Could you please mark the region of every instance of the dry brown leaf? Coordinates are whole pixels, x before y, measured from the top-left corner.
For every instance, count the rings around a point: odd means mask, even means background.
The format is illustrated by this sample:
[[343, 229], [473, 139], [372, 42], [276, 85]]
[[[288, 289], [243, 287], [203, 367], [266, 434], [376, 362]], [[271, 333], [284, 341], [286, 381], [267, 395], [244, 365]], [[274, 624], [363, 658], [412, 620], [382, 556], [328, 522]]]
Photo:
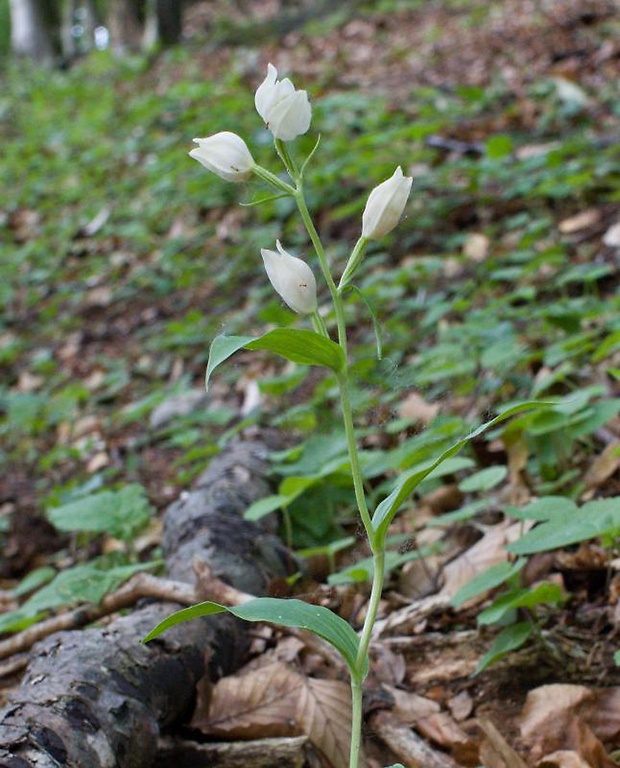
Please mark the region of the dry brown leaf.
[[[446, 565], [444, 569], [444, 585], [439, 595], [452, 598], [461, 586], [469, 582], [472, 578], [493, 565], [506, 561], [509, 556], [505, 549], [505, 545], [517, 540], [534, 523], [531, 521], [521, 522], [510, 524], [510, 521], [506, 520], [492, 528], [475, 544], [454, 560]], [[484, 595], [480, 595], [476, 600], [484, 599]], [[472, 604], [471, 600], [468, 605]]]
[[532, 758], [540, 760], [543, 756], [564, 751], [576, 752], [591, 768], [607, 768], [613, 765], [599, 739], [616, 739], [620, 729], [620, 690], [616, 688], [595, 691], [579, 685], [553, 684], [540, 687], [529, 692], [522, 714], [521, 733], [525, 743], [530, 747]]
[[382, 686], [390, 693], [394, 700], [395, 704], [391, 711], [397, 716], [400, 721], [408, 725], [414, 725], [420, 720], [440, 712], [440, 705], [436, 702], [420, 695], [387, 685]]
[[473, 700], [468, 691], [464, 690], [451, 698], [447, 703], [452, 715], [457, 722], [461, 722], [470, 716], [473, 710], [474, 704]]
[[607, 246], [611, 248], [620, 248], [620, 222], [617, 222], [608, 229], [605, 233], [603, 237], [603, 243]]
[[562, 234], [570, 234], [595, 225], [600, 221], [600, 211], [591, 207], [575, 215], [561, 221], [558, 226], [559, 230]]
[[490, 241], [488, 237], [481, 233], [472, 233], [466, 239], [463, 246], [463, 254], [470, 260], [476, 263], [481, 263], [486, 259], [489, 253]]
[[543, 755], [566, 747], [566, 735], [567, 721], [573, 718], [578, 708], [586, 702], [593, 700], [593, 693], [586, 686], [563, 684], [549, 684], [531, 690], [528, 694], [522, 711], [520, 729], [522, 737], [525, 743], [539, 759]]
[[546, 756], [543, 760], [538, 763], [538, 768], [591, 768], [593, 767], [575, 752], [567, 750], [560, 750]]
[[611, 476], [617, 472], [620, 465], [620, 441], [614, 441], [608, 445], [602, 453], [596, 457], [588, 469], [583, 480], [586, 490], [590, 492], [601, 487]]
[[295, 715], [304, 685], [303, 678], [283, 664], [277, 663], [242, 674], [223, 678], [213, 687], [208, 714], [197, 710], [190, 725], [205, 734], [232, 739], [250, 739], [255, 738], [298, 735], [300, 731]]
[[507, 488], [504, 494], [504, 499], [512, 505], [520, 507], [525, 505], [530, 500], [531, 494], [525, 473], [526, 473], [529, 451], [524, 436], [516, 432], [514, 435], [508, 435], [504, 437], [503, 442], [507, 453], [508, 459], [509, 480]]
[[584, 715], [584, 719], [592, 729], [596, 736], [603, 741], [616, 742], [620, 737], [620, 687], [598, 689], [595, 693], [595, 700]]
[[377, 644], [371, 650], [371, 667], [373, 679], [391, 685], [398, 685], [404, 680], [406, 672], [406, 663], [403, 654], [392, 651], [390, 648], [383, 644]]
[[398, 410], [399, 417], [403, 419], [410, 419], [425, 425], [431, 422], [439, 412], [440, 406], [436, 403], [432, 404], [427, 402], [418, 392], [411, 392], [400, 404]]
[[349, 764], [349, 751], [351, 732], [351, 698], [349, 685], [341, 681], [306, 678], [299, 678], [304, 683], [299, 690], [296, 711], [296, 717], [302, 730], [313, 744], [329, 761], [333, 768], [346, 768]]
[[439, 712], [431, 715], [418, 721], [415, 728], [428, 739], [454, 753], [457, 749], [463, 750], [466, 745], [471, 745], [471, 739], [460, 727], [453, 719], [448, 712]]
[[480, 747], [480, 759], [486, 768], [528, 768], [527, 764], [520, 756], [507, 742], [491, 721], [484, 717], [479, 717], [478, 722], [487, 737]]

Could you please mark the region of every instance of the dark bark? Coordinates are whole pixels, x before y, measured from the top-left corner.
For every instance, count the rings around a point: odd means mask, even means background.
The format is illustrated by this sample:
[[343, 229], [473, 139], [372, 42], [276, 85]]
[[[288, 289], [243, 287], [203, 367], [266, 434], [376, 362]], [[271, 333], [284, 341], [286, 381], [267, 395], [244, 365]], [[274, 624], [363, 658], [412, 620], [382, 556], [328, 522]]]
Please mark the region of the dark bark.
[[170, 46], [179, 42], [181, 37], [182, 29], [182, 21], [183, 5], [182, 0], [156, 0], [156, 9], [158, 41], [164, 46]]
[[[235, 669], [242, 663], [247, 644], [243, 626], [227, 615], [188, 622], [165, 633], [146, 647], [139, 641], [149, 629], [179, 606], [174, 604], [148, 604], [124, 617], [113, 620], [106, 627], [56, 633], [34, 647], [29, 671], [0, 714], [0, 768], [149, 768], [154, 761], [160, 729], [187, 716], [193, 707], [195, 683], [208, 671], [214, 677]], [[271, 577], [289, 572], [290, 559], [277, 538], [271, 532], [242, 520], [241, 514], [250, 503], [269, 492], [263, 477], [265, 446], [262, 442], [239, 443], [214, 461], [193, 490], [169, 507], [165, 515], [164, 549], [168, 575], [178, 580], [193, 581], [192, 560], [200, 560], [238, 588], [263, 593]]]

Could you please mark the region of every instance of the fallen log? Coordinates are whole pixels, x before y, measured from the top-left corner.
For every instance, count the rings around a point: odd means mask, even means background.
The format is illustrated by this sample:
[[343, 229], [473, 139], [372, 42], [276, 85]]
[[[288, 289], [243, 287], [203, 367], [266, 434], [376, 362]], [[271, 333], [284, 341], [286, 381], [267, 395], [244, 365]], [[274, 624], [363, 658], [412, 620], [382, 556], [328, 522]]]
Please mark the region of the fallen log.
[[[158, 622], [180, 606], [176, 603], [148, 602], [127, 615], [109, 621], [105, 626], [80, 630], [56, 632], [34, 646], [26, 675], [0, 712], [0, 768], [152, 768], [161, 729], [187, 717], [193, 708], [196, 682], [208, 672], [213, 678], [232, 672], [241, 665], [248, 645], [244, 625], [226, 614], [177, 626], [145, 647], [139, 640]], [[191, 492], [184, 493], [165, 513], [163, 545], [167, 576], [179, 582], [195, 583], [194, 566], [207, 565], [217, 577], [253, 594], [264, 594], [271, 577], [289, 574], [295, 567], [291, 557], [269, 527], [248, 522], [241, 516], [249, 504], [270, 492], [264, 478], [267, 447], [263, 441], [238, 442], [214, 460]]]

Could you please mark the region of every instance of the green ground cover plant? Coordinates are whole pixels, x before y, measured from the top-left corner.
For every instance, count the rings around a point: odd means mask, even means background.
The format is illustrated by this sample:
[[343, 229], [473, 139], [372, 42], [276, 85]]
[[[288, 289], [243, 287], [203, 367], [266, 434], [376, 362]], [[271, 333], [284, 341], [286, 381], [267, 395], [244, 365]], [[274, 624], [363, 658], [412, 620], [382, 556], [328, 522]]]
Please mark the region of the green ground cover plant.
[[[148, 420], [162, 401], [202, 386], [210, 339], [223, 332], [256, 340], [275, 327], [294, 331], [298, 316], [283, 304], [256, 267], [257, 242], [271, 249], [278, 237], [291, 253], [308, 254], [307, 239], [289, 196], [254, 207], [237, 207], [265, 195], [258, 188], [206, 182], [199, 169], [181, 159], [195, 134], [214, 128], [204, 104], [218, 104], [218, 125], [232, 126], [247, 138], [257, 162], [273, 168], [271, 141], [247, 106], [248, 82], [259, 76], [240, 63], [225, 67], [216, 82], [208, 79], [194, 49], [169, 52], [152, 66], [140, 58], [119, 63], [100, 53], [59, 74], [5, 70], [0, 119], [4, 151], [1, 214], [0, 422], [3, 502], [0, 535], [7, 547], [18, 515], [41, 514], [62, 532], [50, 555], [50, 570], [39, 571], [40, 561], [22, 562], [8, 572], [19, 611], [35, 596], [23, 624], [1, 624], [9, 632], [77, 602], [100, 599], [92, 580], [113, 590], [124, 569], [157, 561], [157, 549], [103, 560], [102, 542], [118, 539], [118, 529], [64, 527], [55, 510], [84, 497], [87, 514], [98, 515], [98, 497], [140, 484], [156, 509], [166, 504], [230, 438], [252, 425], [277, 425], [296, 445], [272, 457], [273, 496], [247, 512], [252, 519], [273, 510], [284, 512], [283, 534], [296, 550], [329, 554], [332, 584], [364, 585], [373, 576], [372, 557], [359, 546], [346, 437], [338, 421], [338, 377], [330, 366], [319, 368], [273, 359], [263, 350], [236, 354], [212, 376], [211, 408], [152, 428]], [[349, 366], [361, 475], [370, 510], [395, 493], [402, 473], [413, 476], [504, 406], [533, 399], [554, 402], [542, 412], [526, 412], [493, 426], [404, 497], [407, 520], [420, 500], [446, 483], [459, 486], [463, 502], [427, 524], [441, 529], [476, 527], [481, 515], [500, 514], [535, 526], [509, 547], [506, 564], [480, 577], [455, 603], [492, 592], [480, 609], [480, 624], [502, 630], [480, 668], [529, 641], [545, 642], [547, 627], [578, 598], [524, 582], [524, 559], [596, 539], [614, 557], [618, 491], [612, 479], [592, 486], [586, 474], [617, 422], [620, 336], [616, 247], [601, 240], [616, 218], [620, 172], [617, 144], [608, 140], [618, 117], [613, 88], [604, 82], [584, 100], [548, 76], [527, 83], [522, 98], [535, 107], [535, 124], [521, 127], [515, 98], [503, 84], [441, 88], [415, 83], [397, 107], [388, 95], [338, 87], [337, 75], [326, 71], [310, 89], [318, 94], [312, 123], [320, 127], [322, 143], [303, 174], [306, 198], [334, 264], [346, 264], [370, 187], [391, 175], [397, 162], [413, 179], [411, 196], [398, 230], [371, 244], [354, 279], [376, 315], [376, 324], [357, 292], [342, 293], [354, 358]], [[440, 408], [422, 431], [419, 417], [403, 415], [401, 403], [413, 389]], [[512, 456], [520, 454], [529, 501], [523, 507], [506, 502], [501, 493], [513, 484]], [[386, 574], [420, 556], [387, 531]], [[58, 602], [44, 591], [67, 564], [84, 572], [84, 588], [57, 584]], [[241, 414], [239, 405], [247, 381], [255, 381], [262, 404]], [[594, 208], [599, 222], [573, 232], [559, 225]], [[473, 127], [460, 150], [446, 151], [438, 140], [458, 134], [457, 126]], [[294, 157], [307, 158], [316, 137], [297, 138]], [[375, 325], [381, 329], [379, 360]]]

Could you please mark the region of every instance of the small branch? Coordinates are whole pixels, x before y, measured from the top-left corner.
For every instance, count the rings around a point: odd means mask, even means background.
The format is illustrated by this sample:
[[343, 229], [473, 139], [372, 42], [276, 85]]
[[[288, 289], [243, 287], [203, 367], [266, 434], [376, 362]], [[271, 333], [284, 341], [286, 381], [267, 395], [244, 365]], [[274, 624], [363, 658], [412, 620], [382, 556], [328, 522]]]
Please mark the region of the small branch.
[[387, 712], [380, 712], [371, 718], [371, 726], [373, 731], [405, 765], [421, 768], [457, 768], [457, 763], [449, 756], [444, 753], [435, 750], [420, 736], [407, 725], [399, 724]]
[[[197, 579], [197, 596], [200, 601], [212, 601], [229, 606], [240, 605], [256, 598], [256, 596], [241, 591], [222, 581], [214, 575], [213, 569], [206, 563], [202, 561], [198, 561], [193, 564]], [[311, 632], [293, 627], [278, 627], [280, 632], [297, 637], [308, 647], [321, 656], [336, 669], [341, 669], [344, 665], [343, 659], [337, 651], [327, 642]]]
[[142, 598], [152, 598], [187, 605], [196, 602], [196, 592], [191, 585], [154, 576], [147, 573], [137, 573], [117, 590], [105, 596], [100, 604], [81, 606], [71, 611], [51, 617], [32, 626], [5, 640], [0, 642], [0, 659], [7, 658], [15, 654], [29, 650], [35, 643], [57, 631], [79, 628], [133, 605]]
[[29, 661], [29, 657], [27, 653], [22, 653], [18, 655], [15, 655], [6, 662], [0, 664], [0, 680], [22, 672], [27, 666]]

